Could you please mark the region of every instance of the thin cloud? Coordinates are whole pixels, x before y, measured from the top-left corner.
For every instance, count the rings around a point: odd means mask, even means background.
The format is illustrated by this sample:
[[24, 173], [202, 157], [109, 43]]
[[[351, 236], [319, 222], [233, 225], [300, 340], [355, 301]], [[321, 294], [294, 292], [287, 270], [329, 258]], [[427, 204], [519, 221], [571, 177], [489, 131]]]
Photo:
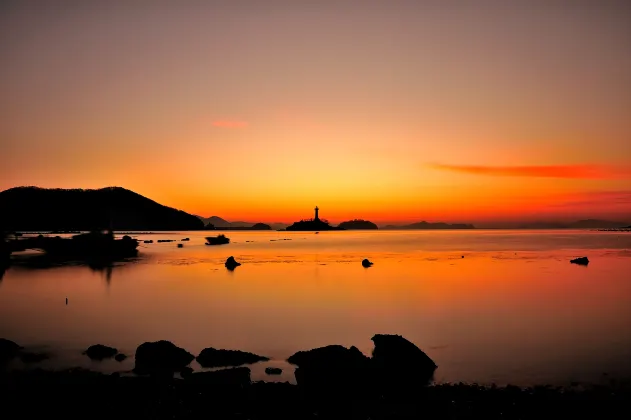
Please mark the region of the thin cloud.
[[245, 121], [231, 120], [217, 120], [212, 122], [213, 127], [228, 128], [243, 128], [248, 127], [249, 123]]
[[524, 166], [500, 166], [466, 165], [430, 164], [429, 166], [435, 169], [476, 175], [499, 176], [528, 177], [562, 178], [571, 179], [624, 179], [631, 178], [631, 168], [606, 165], [546, 165]]
[[551, 204], [550, 207], [566, 207], [589, 206], [600, 206], [602, 205], [611, 207], [618, 206], [627, 206], [631, 211], [631, 191], [602, 191], [578, 193], [560, 196], [558, 198], [558, 202]]

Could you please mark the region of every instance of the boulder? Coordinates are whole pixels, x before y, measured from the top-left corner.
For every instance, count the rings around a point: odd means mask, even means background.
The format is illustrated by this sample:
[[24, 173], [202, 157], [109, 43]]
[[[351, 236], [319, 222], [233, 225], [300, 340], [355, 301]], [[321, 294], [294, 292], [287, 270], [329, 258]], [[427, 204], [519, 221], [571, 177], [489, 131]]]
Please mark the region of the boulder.
[[589, 261], [587, 257], [580, 257], [578, 258], [572, 259], [570, 262], [574, 264], [583, 265], [588, 265], [589, 263]]
[[291, 356], [287, 361], [298, 366], [295, 371], [295, 375], [298, 386], [315, 395], [325, 394], [331, 397], [343, 398], [350, 392], [361, 392], [368, 383], [370, 376], [370, 359], [364, 355], [354, 346], [348, 349], [340, 345], [331, 345], [324, 347], [318, 348], [307, 351], [300, 351]]
[[90, 347], [83, 353], [93, 360], [102, 360], [114, 357], [118, 352], [117, 348], [109, 347], [101, 344], [98, 344], [90, 346]]
[[229, 270], [233, 270], [237, 267], [241, 265], [241, 263], [236, 262], [236, 261], [233, 256], [231, 256], [226, 260], [225, 265], [225, 267]]
[[268, 361], [269, 358], [251, 353], [235, 350], [229, 350], [209, 348], [205, 348], [199, 354], [196, 359], [201, 366], [206, 368], [215, 367], [240, 366], [240, 365], [256, 363], [262, 361]]
[[362, 266], [366, 268], [368, 268], [372, 266], [374, 264], [367, 259], [364, 259], [362, 262]]
[[136, 349], [135, 356], [135, 366], [134, 371], [139, 374], [155, 374], [172, 373], [180, 370], [194, 360], [194, 356], [185, 350], [176, 346], [168, 341], [163, 340], [155, 342], [146, 342], [142, 344]]
[[128, 357], [125, 354], [119, 353], [115, 355], [114, 359], [119, 362], [125, 361], [124, 360]]
[[371, 362], [377, 382], [387, 387], [391, 388], [408, 387], [412, 385], [426, 385], [432, 378], [437, 366], [432, 359], [425, 354], [422, 350], [412, 343], [399, 335], [391, 335], [377, 334], [372, 339], [375, 345]]
[[18, 355], [23, 348], [16, 343], [9, 340], [0, 337], [0, 362], [4, 362], [8, 361], [12, 359]]
[[287, 361], [292, 364], [302, 367], [317, 367], [334, 366], [336, 367], [350, 365], [362, 364], [370, 360], [354, 346], [349, 349], [340, 345], [331, 345], [306, 351], [300, 351], [289, 357]]

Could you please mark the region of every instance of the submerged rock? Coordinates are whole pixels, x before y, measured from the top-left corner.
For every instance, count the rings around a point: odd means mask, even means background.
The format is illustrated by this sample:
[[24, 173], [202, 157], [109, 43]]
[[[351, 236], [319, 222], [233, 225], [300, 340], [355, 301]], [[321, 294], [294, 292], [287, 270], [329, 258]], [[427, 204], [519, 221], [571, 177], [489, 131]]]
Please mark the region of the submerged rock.
[[265, 369], [265, 373], [268, 375], [280, 375], [282, 372], [282, 368], [268, 367]]
[[587, 257], [578, 257], [580, 258], [572, 259], [570, 262], [574, 264], [583, 265], [588, 265], [589, 263], [589, 261]]
[[236, 262], [236, 261], [233, 256], [231, 256], [226, 260], [225, 265], [225, 267], [229, 270], [233, 270], [237, 267], [241, 265], [241, 263]]
[[251, 384], [250, 369], [246, 367], [236, 367], [238, 368], [223, 369], [215, 371], [194, 373], [188, 376], [186, 380], [192, 383], [207, 385], [232, 386], [246, 386]]
[[17, 344], [13, 341], [2, 338], [0, 338], [0, 362], [8, 361], [12, 359], [17, 356], [22, 349], [22, 347]]
[[101, 344], [92, 345], [83, 353], [93, 360], [102, 360], [114, 357], [119, 351], [115, 348], [106, 346]]
[[214, 367], [237, 366], [256, 363], [262, 361], [268, 361], [269, 358], [251, 353], [235, 350], [229, 350], [209, 348], [205, 348], [199, 354], [196, 359], [199, 364], [203, 367]]
[[184, 349], [178, 347], [169, 341], [162, 340], [155, 342], [146, 342], [142, 344], [136, 349], [135, 358], [135, 366], [134, 371], [139, 374], [158, 374], [179, 371], [196, 358]]
[[362, 262], [362, 266], [366, 268], [370, 267], [374, 264], [367, 259], [364, 259]]

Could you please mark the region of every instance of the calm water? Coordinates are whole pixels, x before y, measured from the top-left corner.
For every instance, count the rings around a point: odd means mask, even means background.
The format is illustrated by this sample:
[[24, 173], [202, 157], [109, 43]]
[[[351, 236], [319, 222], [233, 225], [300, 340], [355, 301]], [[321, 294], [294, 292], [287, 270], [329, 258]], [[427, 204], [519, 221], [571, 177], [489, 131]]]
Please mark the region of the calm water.
[[[132, 369], [134, 349], [142, 342], [167, 339], [195, 354], [205, 347], [245, 350], [272, 357], [271, 363], [253, 365], [253, 379], [273, 380], [262, 373], [268, 365], [290, 368], [283, 360], [296, 351], [330, 344], [355, 345], [370, 355], [374, 333], [398, 333], [414, 342], [439, 364], [435, 380], [526, 385], [544, 383], [566, 385], [573, 381], [594, 383], [614, 378], [631, 378], [631, 234], [587, 231], [386, 231], [378, 232], [324, 232], [319, 234], [294, 232], [227, 232], [233, 243], [221, 246], [204, 246], [205, 231], [138, 235], [139, 239], [192, 239], [179, 250], [174, 243], [141, 244], [139, 259], [104, 270], [94, 270], [83, 265], [41, 269], [13, 265], [0, 281], [0, 335], [31, 348], [53, 351], [53, 358], [39, 366], [49, 367], [83, 366], [104, 371]], [[127, 362], [91, 362], [80, 352], [95, 343], [109, 344], [132, 356]], [[233, 272], [227, 271], [222, 264], [230, 254], [244, 264]], [[587, 267], [570, 264], [569, 258], [587, 255], [592, 263]], [[287, 369], [278, 380], [293, 380], [293, 369]], [[376, 264], [365, 270], [359, 262], [366, 257]]]

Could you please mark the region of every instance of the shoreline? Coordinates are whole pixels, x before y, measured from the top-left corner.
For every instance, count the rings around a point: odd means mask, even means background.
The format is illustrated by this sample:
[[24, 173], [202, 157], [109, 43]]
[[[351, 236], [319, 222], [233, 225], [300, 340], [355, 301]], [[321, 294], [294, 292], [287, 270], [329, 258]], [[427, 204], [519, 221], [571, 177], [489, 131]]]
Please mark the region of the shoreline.
[[217, 416], [230, 419], [283, 418], [301, 419], [328, 418], [370, 419], [387, 418], [417, 418], [423, 416], [435, 418], [566, 418], [589, 415], [593, 418], [624, 418], [624, 412], [631, 414], [628, 402], [631, 395], [631, 382], [613, 383], [607, 386], [599, 385], [583, 389], [562, 389], [545, 386], [522, 388], [513, 386], [499, 387], [485, 387], [474, 384], [447, 384], [423, 386], [404, 392], [381, 395], [349, 389], [337, 389], [326, 392], [315, 392], [287, 383], [250, 382], [248, 368], [236, 368], [247, 374], [242, 380], [214, 380], [210, 374], [205, 381], [162, 377], [130, 377], [113, 374], [108, 375], [83, 369], [71, 369], [56, 371], [37, 369], [0, 372], [0, 386], [5, 402], [1, 410], [7, 413], [20, 413], [20, 416], [61, 414], [65, 418], [110, 418], [123, 416], [127, 418], [207, 418]]

